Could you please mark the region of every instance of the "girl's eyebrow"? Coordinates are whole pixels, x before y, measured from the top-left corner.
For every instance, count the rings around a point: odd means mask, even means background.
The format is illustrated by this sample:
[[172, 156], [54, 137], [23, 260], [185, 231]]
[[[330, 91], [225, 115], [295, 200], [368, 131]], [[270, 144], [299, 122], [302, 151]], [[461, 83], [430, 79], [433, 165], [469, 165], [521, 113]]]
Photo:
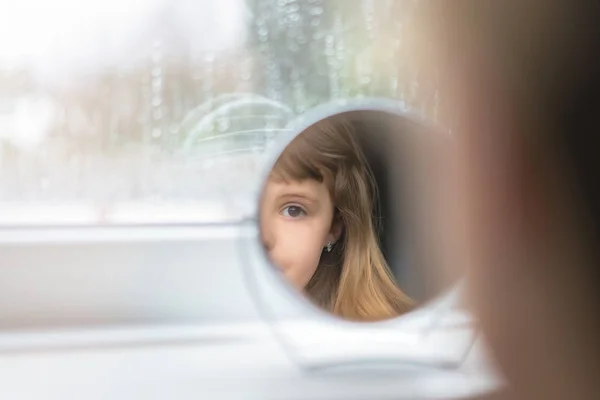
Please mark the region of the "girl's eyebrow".
[[301, 199], [311, 203], [316, 203], [317, 199], [305, 193], [299, 192], [292, 192], [288, 193], [280, 194], [279, 198], [282, 200], [288, 200]]

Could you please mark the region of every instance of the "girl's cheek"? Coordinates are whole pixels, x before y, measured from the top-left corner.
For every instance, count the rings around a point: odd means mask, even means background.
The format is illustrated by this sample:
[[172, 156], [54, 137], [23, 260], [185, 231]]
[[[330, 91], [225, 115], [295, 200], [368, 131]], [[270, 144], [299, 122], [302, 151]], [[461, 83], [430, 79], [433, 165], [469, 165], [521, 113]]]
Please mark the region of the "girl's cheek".
[[310, 259], [314, 258], [315, 253], [320, 254], [321, 247], [319, 242], [321, 234], [308, 220], [300, 221], [285, 221], [282, 225], [280, 236], [279, 238], [281, 242], [282, 248], [289, 256], [296, 260]]
[[279, 216], [277, 222], [274, 226], [274, 243], [273, 254], [275, 259], [283, 261], [289, 261], [297, 259], [298, 254], [302, 254], [306, 236], [306, 229], [301, 226], [297, 221], [291, 221], [283, 217]]
[[282, 244], [288, 252], [299, 253], [303, 253], [307, 251], [307, 244], [314, 240], [313, 236], [314, 234], [310, 228], [310, 224], [305, 221], [294, 221], [286, 220], [281, 223], [280, 237]]

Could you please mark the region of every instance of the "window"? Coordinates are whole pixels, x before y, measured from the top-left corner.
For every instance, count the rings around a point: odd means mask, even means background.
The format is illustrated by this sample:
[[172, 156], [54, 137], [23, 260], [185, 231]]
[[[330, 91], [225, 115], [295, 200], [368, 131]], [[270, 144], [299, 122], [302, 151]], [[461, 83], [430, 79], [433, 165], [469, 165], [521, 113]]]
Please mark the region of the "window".
[[87, 2], [72, 0], [23, 0], [0, 6], [0, 225], [162, 223], [213, 223], [238, 221], [254, 211], [249, 208], [261, 175], [265, 151], [293, 118], [309, 109], [334, 99], [372, 96], [392, 98], [435, 116], [435, 99], [417, 99], [420, 76], [405, 63], [403, 33], [418, 2], [385, 0], [106, 0]]

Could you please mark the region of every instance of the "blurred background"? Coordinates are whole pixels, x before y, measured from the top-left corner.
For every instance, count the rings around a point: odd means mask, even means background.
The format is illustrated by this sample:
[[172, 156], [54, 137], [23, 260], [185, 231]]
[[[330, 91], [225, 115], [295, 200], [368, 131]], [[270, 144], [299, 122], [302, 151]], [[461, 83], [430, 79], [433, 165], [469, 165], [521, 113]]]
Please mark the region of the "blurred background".
[[[23, 0], [19, 2], [0, 1], [0, 225], [194, 223], [236, 222], [253, 213], [251, 199], [258, 187], [266, 151], [292, 118], [311, 108], [334, 100], [367, 97], [388, 97], [436, 121], [439, 103], [434, 72], [424, 79], [417, 63], [411, 60], [407, 36], [421, 1], [365, 0], [233, 0], [207, 1], [177, 0], [109, 0], [86, 2], [71, 0]], [[420, 42], [420, 54], [428, 52], [428, 43]]]

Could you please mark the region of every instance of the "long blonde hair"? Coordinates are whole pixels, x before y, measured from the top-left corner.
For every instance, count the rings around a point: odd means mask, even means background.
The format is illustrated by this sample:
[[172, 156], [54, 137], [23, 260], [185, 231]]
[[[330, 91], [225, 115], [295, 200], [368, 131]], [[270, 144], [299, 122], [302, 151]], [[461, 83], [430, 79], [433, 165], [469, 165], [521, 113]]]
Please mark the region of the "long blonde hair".
[[296, 137], [288, 146], [277, 161], [272, 174], [286, 180], [297, 180], [314, 179], [327, 185], [335, 208], [334, 221], [343, 223], [343, 232], [331, 252], [323, 252], [317, 270], [305, 288], [307, 295], [318, 305], [344, 318], [361, 321], [380, 320], [403, 314], [412, 308], [413, 302], [397, 286], [380, 249], [375, 214], [377, 203], [377, 187], [367, 161], [357, 141], [351, 124], [341, 118], [329, 118], [313, 125]]

